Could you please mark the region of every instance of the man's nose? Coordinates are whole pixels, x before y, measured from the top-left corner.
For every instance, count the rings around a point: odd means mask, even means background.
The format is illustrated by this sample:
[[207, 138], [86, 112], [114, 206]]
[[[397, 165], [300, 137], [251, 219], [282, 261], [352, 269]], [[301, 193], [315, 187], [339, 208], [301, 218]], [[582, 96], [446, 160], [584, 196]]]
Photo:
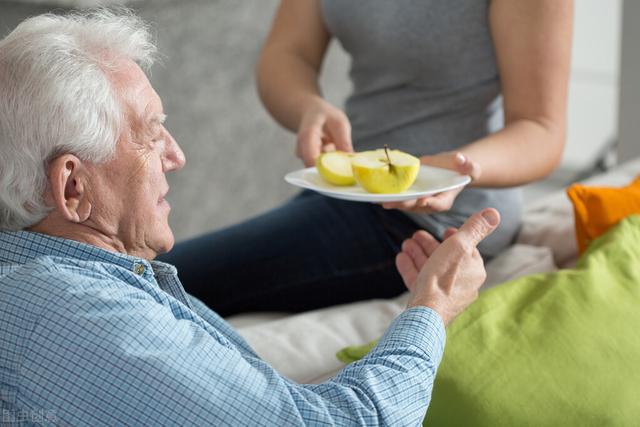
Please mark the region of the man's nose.
[[183, 152], [176, 141], [168, 131], [166, 131], [166, 139], [165, 152], [163, 158], [163, 168], [164, 172], [168, 172], [178, 170], [182, 168], [185, 164], [186, 160], [185, 156]]

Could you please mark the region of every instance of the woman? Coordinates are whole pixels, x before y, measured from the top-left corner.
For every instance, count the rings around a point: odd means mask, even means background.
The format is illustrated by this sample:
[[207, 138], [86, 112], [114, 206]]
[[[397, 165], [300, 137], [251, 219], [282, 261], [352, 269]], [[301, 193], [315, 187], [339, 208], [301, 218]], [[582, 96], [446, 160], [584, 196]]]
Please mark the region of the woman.
[[[257, 74], [260, 95], [267, 109], [280, 124], [297, 133], [296, 153], [308, 167], [322, 151], [336, 149], [348, 151], [381, 148], [384, 144], [420, 156], [423, 164], [449, 168], [473, 176], [472, 187], [406, 202], [378, 205], [334, 200], [307, 191], [283, 206], [247, 222], [178, 245], [162, 259], [177, 265], [186, 289], [223, 315], [245, 311], [266, 310], [299, 311], [361, 299], [393, 296], [405, 290], [393, 262], [403, 240], [422, 227], [440, 240], [447, 229], [460, 225], [471, 213], [487, 206], [497, 207], [503, 217], [500, 229], [479, 246], [484, 257], [492, 257], [510, 243], [518, 229], [521, 203], [519, 190], [514, 187], [543, 178], [557, 166], [563, 150], [572, 25], [572, 0], [282, 0], [259, 62]], [[346, 114], [322, 98], [317, 78], [329, 43], [334, 36], [352, 57], [351, 75], [354, 89], [346, 104]], [[207, 262], [198, 263], [193, 254], [207, 255]]]

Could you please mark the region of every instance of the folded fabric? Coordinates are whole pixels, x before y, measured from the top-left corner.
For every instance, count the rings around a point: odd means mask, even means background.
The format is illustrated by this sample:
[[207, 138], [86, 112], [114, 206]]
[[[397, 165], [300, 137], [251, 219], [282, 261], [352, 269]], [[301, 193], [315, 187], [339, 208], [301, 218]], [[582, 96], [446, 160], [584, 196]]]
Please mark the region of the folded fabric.
[[640, 214], [640, 177], [637, 177], [630, 185], [621, 188], [605, 187], [595, 187], [576, 184], [567, 189], [567, 193], [574, 207], [576, 236], [579, 253], [583, 253], [589, 244], [596, 238], [604, 233], [624, 218], [632, 214]]
[[[425, 426], [600, 426], [604, 425], [636, 426], [640, 417], [638, 394], [640, 390], [640, 246], [640, 216], [630, 216], [591, 244], [574, 268], [557, 272], [523, 277], [487, 291], [449, 326], [445, 355], [438, 372], [431, 403], [425, 419]], [[369, 350], [370, 346], [347, 348], [339, 353], [340, 360], [355, 361]]]

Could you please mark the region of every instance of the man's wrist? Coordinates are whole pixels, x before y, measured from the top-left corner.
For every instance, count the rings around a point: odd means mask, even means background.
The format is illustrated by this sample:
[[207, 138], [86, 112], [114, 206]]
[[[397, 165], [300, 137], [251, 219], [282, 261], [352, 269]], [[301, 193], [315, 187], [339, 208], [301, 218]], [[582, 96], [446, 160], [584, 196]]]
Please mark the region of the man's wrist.
[[445, 327], [447, 326], [450, 320], [449, 316], [447, 316], [447, 310], [443, 309], [442, 304], [439, 304], [432, 299], [418, 298], [412, 298], [407, 305], [407, 309], [418, 307], [425, 307], [430, 309], [434, 311], [442, 320]]
[[446, 333], [445, 326], [440, 315], [431, 308], [423, 306], [418, 306], [406, 310], [397, 317], [392, 323], [389, 328], [380, 339], [376, 348], [382, 352], [391, 351], [396, 351], [405, 345], [416, 346], [428, 354], [437, 365], [441, 359], [446, 339]]

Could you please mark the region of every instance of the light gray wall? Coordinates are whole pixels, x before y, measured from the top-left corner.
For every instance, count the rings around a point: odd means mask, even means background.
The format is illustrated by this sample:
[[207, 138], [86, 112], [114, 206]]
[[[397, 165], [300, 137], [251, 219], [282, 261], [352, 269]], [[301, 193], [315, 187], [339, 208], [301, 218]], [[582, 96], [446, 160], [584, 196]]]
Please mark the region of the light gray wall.
[[[166, 56], [161, 64], [154, 67], [150, 79], [163, 100], [168, 119], [167, 126], [184, 150], [187, 158], [186, 168], [168, 176], [171, 190], [168, 198], [172, 205], [171, 224], [178, 239], [198, 234], [236, 222], [279, 205], [297, 191], [283, 181], [284, 174], [302, 166], [293, 154], [293, 135], [278, 127], [263, 109], [256, 94], [254, 82], [254, 66], [278, 0], [146, 0], [132, 4], [143, 18], [153, 22], [160, 50]], [[346, 57], [334, 48], [329, 56], [323, 81], [327, 96], [339, 104], [349, 89], [346, 75], [348, 66]], [[48, 7], [0, 2], [0, 33], [4, 35], [26, 16], [45, 12]]]
[[625, 0], [623, 7], [621, 65], [620, 103], [619, 112], [619, 138], [618, 159], [622, 162], [633, 158], [640, 157], [640, 49], [639, 45], [640, 39], [640, 3], [636, 0]]
[[590, 167], [600, 153], [603, 147], [617, 135], [618, 119], [617, 109], [618, 101], [619, 52], [622, 0], [575, 0], [575, 6], [571, 72], [569, 86], [567, 139], [561, 167], [565, 170], [574, 172]]

